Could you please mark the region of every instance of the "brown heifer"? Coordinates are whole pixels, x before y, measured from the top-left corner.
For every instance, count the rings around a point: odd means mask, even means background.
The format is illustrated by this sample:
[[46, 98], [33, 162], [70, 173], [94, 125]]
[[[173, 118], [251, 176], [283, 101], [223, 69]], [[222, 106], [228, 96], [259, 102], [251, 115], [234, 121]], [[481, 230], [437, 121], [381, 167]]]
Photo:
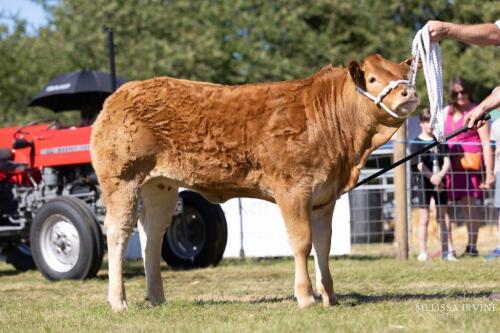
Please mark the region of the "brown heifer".
[[[109, 261], [109, 289], [108, 300], [115, 311], [127, 308], [122, 272], [123, 256], [130, 233], [137, 220], [139, 229], [147, 283], [147, 298], [153, 305], [165, 302], [160, 272], [160, 252], [164, 233], [169, 224], [176, 201], [178, 186], [196, 190], [213, 202], [221, 202], [236, 197], [251, 197], [276, 202], [281, 210], [295, 259], [295, 295], [301, 308], [314, 304], [313, 292], [307, 269], [307, 257], [315, 246], [316, 286], [326, 306], [336, 303], [328, 261], [331, 238], [331, 219], [336, 199], [355, 185], [362, 167], [372, 151], [389, 140], [408, 115], [417, 107], [418, 99], [413, 88], [400, 84], [385, 97], [384, 103], [400, 117], [393, 117], [355, 89], [360, 86], [375, 96], [392, 80], [406, 79], [409, 71], [408, 60], [397, 65], [375, 54], [366, 58], [361, 65], [353, 61], [347, 69], [327, 66], [307, 79], [274, 83], [228, 86], [162, 77], [125, 84], [107, 100], [94, 126], [91, 143], [92, 161], [99, 180], [107, 209], [105, 221]], [[139, 199], [145, 208], [138, 212]]]

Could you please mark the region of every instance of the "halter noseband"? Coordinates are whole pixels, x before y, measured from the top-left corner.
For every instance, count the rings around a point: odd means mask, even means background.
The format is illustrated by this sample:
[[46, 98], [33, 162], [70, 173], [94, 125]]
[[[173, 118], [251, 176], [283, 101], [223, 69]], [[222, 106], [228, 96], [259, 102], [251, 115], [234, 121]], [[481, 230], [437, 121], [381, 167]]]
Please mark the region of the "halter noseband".
[[395, 118], [400, 119], [404, 119], [408, 116], [399, 116], [382, 102], [383, 98], [384, 98], [394, 89], [400, 84], [410, 85], [413, 86], [409, 80], [398, 80], [394, 81], [390, 81], [388, 85], [379, 93], [377, 97], [375, 97], [364, 90], [357, 86], [356, 88], [359, 92], [367, 97], [374, 102], [377, 106], [381, 106], [388, 114]]

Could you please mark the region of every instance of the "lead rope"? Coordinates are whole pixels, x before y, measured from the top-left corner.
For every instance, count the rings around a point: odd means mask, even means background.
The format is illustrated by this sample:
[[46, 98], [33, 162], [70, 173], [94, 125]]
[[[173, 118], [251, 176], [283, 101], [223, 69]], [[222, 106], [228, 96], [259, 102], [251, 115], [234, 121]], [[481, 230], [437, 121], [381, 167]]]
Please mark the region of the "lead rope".
[[421, 59], [427, 88], [431, 115], [431, 125], [434, 130], [434, 134], [438, 141], [442, 143], [446, 141], [444, 121], [443, 98], [441, 50], [439, 44], [435, 42], [431, 43], [428, 25], [427, 23], [422, 29], [418, 31], [413, 41], [412, 48], [413, 61], [411, 65], [410, 80], [411, 84], [415, 85], [418, 64]]

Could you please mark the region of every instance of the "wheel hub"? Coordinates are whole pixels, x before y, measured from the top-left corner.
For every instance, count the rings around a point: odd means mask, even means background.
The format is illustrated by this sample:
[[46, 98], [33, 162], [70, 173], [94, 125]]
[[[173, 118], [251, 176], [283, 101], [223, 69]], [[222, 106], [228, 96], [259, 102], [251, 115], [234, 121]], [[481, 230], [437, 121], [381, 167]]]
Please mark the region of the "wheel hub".
[[193, 260], [201, 251], [205, 243], [206, 239], [205, 223], [204, 223], [203, 218], [197, 211], [190, 207], [185, 206], [183, 214], [174, 217], [172, 224], [167, 231], [167, 236], [172, 247], [172, 251], [180, 258], [189, 260]]
[[40, 238], [41, 236], [41, 246], [42, 254], [50, 268], [59, 272], [66, 272], [72, 269], [78, 261], [80, 249], [80, 239], [78, 231], [72, 223], [65, 217], [61, 215], [51, 215], [46, 220], [41, 229]]

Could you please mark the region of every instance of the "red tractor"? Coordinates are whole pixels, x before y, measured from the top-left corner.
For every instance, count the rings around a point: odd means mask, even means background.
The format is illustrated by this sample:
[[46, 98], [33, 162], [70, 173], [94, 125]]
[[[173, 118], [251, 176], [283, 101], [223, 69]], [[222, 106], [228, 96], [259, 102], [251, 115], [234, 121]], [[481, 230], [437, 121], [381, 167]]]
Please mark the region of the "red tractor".
[[[0, 254], [20, 271], [37, 267], [50, 280], [69, 279], [85, 279], [95, 276], [100, 267], [105, 249], [103, 222], [105, 213], [96, 176], [91, 165], [89, 150], [90, 126], [63, 128], [57, 120], [31, 122], [23, 126], [0, 129]], [[218, 264], [222, 257], [227, 239], [227, 229], [224, 214], [220, 206], [211, 204], [200, 195], [190, 191], [181, 191], [172, 222], [165, 235], [162, 255], [169, 265], [176, 268], [204, 267]]]

